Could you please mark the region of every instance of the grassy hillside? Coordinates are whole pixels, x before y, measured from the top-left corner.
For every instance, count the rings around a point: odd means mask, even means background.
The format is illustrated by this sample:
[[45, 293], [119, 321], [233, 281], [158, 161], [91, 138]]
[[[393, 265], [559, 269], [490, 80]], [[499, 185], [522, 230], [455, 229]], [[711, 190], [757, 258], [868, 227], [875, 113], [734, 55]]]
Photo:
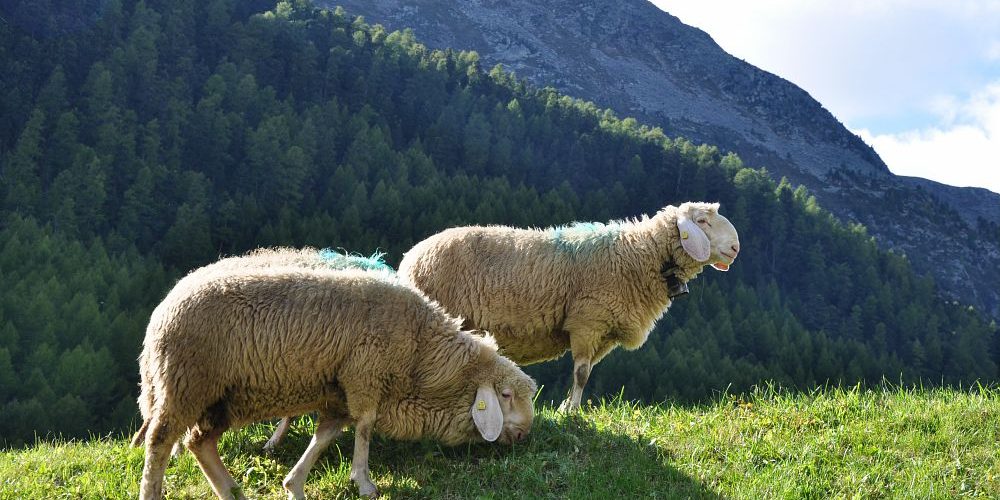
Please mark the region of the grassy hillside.
[[[428, 50], [409, 31], [389, 32], [341, 10], [317, 10], [306, 0], [130, 0], [71, 2], [17, 0], [0, 23], [0, 276], [0, 446], [17, 446], [52, 432], [74, 437], [121, 431], [136, 419], [137, 357], [149, 313], [179, 276], [218, 257], [272, 245], [331, 247], [368, 254], [382, 250], [393, 265], [414, 243], [447, 227], [470, 224], [504, 224], [535, 227], [632, 217], [687, 200], [716, 200], [740, 232], [741, 256], [729, 273], [706, 272], [691, 284], [691, 294], [674, 304], [639, 352], [612, 352], [594, 371], [587, 394], [597, 397], [623, 393], [627, 400], [704, 402], [725, 388], [741, 394], [765, 379], [803, 390], [826, 384], [877, 383], [883, 379], [955, 385], [997, 381], [1000, 341], [997, 326], [972, 309], [940, 299], [933, 281], [916, 275], [903, 255], [881, 252], [863, 227], [840, 223], [802, 188], [771, 181], [767, 173], [709, 145], [698, 145], [548, 89], [532, 88], [498, 67], [486, 71], [475, 53]], [[529, 368], [553, 399], [565, 389], [570, 371], [566, 361]]]
[[[725, 396], [707, 406], [644, 406], [619, 400], [590, 404], [582, 416], [566, 417], [547, 407], [537, 416], [531, 439], [511, 449], [485, 445], [444, 449], [433, 443], [404, 443], [378, 439], [372, 447], [371, 464], [375, 481], [387, 498], [498, 497], [606, 498], [614, 496], [661, 498], [775, 498], [888, 497], [907, 498], [1000, 497], [1000, 391], [980, 388], [969, 391], [943, 390], [904, 390], [885, 388], [873, 391], [839, 389], [792, 395], [762, 389], [744, 398]], [[125, 439], [95, 439], [91, 441], [44, 443], [29, 449], [0, 453], [0, 498], [135, 498], [142, 464], [143, 450], [128, 448]], [[285, 498], [280, 483], [308, 441], [309, 422], [302, 421], [274, 457], [259, 451], [271, 427], [260, 425], [226, 436], [222, 446], [223, 460], [250, 495], [259, 498]], [[352, 438], [343, 435], [318, 463], [308, 481], [306, 493], [314, 497], [335, 498], [356, 496], [356, 488], [348, 481]], [[167, 476], [168, 495], [178, 498], [210, 496], [210, 488], [188, 452], [172, 463]]]

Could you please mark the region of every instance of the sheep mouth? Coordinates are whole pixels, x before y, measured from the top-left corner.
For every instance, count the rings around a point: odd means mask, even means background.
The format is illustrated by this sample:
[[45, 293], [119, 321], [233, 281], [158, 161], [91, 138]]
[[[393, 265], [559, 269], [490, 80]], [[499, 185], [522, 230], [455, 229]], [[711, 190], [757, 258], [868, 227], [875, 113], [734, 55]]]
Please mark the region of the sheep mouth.
[[[722, 258], [718, 261], [712, 263], [711, 266], [715, 269], [721, 271], [728, 271], [730, 266], [735, 262], [735, 255], [720, 251], [719, 253]], [[729, 260], [727, 262], [721, 259]]]
[[515, 428], [509, 428], [503, 430], [498, 440], [503, 444], [512, 445], [517, 442], [523, 441], [527, 436], [528, 432]]
[[726, 259], [728, 259], [728, 263], [724, 260], [720, 259], [720, 260], [712, 263], [711, 266], [715, 269], [722, 272], [728, 271], [730, 266], [732, 265], [735, 260], [735, 257], [725, 253], [720, 254]]

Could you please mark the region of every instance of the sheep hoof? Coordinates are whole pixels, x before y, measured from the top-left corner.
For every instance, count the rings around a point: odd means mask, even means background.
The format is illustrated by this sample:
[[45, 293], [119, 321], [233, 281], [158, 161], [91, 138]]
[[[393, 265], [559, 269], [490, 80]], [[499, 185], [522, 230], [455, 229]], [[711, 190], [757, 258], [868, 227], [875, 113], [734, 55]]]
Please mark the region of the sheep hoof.
[[569, 399], [563, 401], [558, 410], [560, 413], [564, 413], [566, 414], [578, 412], [580, 408], [578, 404], [575, 403]]
[[381, 495], [373, 483], [369, 483], [367, 484], [359, 484], [359, 491], [360, 495], [371, 498], [375, 498]]
[[278, 443], [274, 440], [270, 438], [265, 444], [262, 449], [265, 453], [269, 454], [273, 454]]
[[306, 498], [304, 491], [304, 486], [301, 481], [287, 479], [283, 482], [283, 486], [287, 492], [288, 500], [302, 500]]

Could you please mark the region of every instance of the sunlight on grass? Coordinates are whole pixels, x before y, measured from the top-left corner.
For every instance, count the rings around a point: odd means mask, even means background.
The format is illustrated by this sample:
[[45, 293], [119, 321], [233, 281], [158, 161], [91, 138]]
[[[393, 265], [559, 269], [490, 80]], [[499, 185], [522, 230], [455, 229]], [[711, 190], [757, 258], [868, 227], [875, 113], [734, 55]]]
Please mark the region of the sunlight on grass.
[[[430, 441], [407, 443], [378, 438], [373, 442], [370, 462], [375, 482], [388, 498], [542, 497], [763, 498], [897, 497], [902, 498], [1000, 498], [1000, 408], [996, 389], [917, 390], [886, 387], [877, 390], [829, 389], [794, 394], [767, 388], [745, 396], [725, 395], [709, 406], [645, 405], [618, 399], [588, 402], [581, 414], [563, 415], [546, 406], [539, 410], [530, 440], [510, 448], [484, 444], [446, 448]], [[0, 453], [0, 498], [136, 498], [144, 452], [127, 447], [126, 439], [97, 439], [86, 442], [56, 442]], [[314, 423], [306, 416], [297, 421], [285, 442], [270, 456], [260, 450], [273, 427], [263, 423], [226, 435], [220, 445], [225, 462], [248, 494], [261, 499], [286, 498], [280, 484], [308, 442]], [[315, 498], [355, 498], [357, 490], [348, 477], [354, 435], [349, 431], [329, 448], [308, 479], [305, 493]], [[171, 461], [165, 487], [174, 498], [206, 498], [212, 492], [189, 452]]]

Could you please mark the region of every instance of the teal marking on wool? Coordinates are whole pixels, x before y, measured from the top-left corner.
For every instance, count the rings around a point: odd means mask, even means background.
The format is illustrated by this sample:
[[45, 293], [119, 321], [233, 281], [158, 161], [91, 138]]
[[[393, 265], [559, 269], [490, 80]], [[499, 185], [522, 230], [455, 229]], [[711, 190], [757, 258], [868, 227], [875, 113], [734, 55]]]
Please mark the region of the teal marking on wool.
[[597, 222], [575, 222], [568, 225], [554, 227], [548, 230], [558, 249], [567, 252], [579, 252], [607, 246], [621, 233], [622, 227], [617, 223], [606, 224]]
[[377, 251], [370, 256], [366, 257], [362, 255], [353, 253], [343, 253], [327, 248], [325, 248], [319, 251], [320, 258], [329, 266], [334, 269], [358, 269], [370, 271], [380, 271], [394, 274], [395, 270], [383, 260], [386, 253]]

